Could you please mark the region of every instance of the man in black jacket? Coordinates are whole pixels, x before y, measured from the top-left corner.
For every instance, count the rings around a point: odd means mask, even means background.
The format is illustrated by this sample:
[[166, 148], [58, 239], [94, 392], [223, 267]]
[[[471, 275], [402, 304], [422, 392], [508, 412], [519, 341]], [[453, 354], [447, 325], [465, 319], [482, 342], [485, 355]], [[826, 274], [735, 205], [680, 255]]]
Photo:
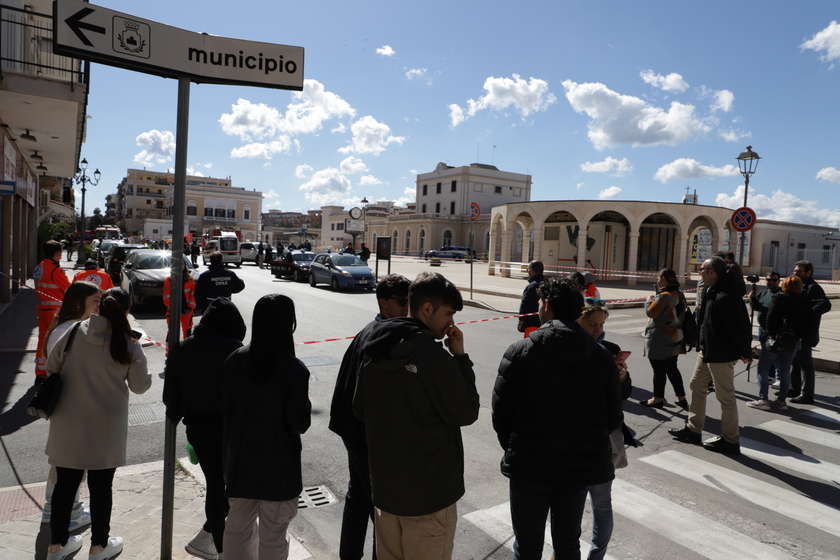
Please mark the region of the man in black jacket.
[[210, 267], [200, 275], [196, 285], [195, 295], [196, 299], [196, 311], [204, 311], [212, 300], [219, 297], [231, 298], [232, 294], [241, 292], [245, 286], [244, 282], [235, 273], [224, 266], [221, 252], [215, 251], [210, 254]]
[[[368, 459], [368, 448], [364, 424], [355, 417], [352, 408], [352, 403], [359, 371], [363, 362], [364, 354], [362, 350], [370, 337], [371, 330], [382, 320], [408, 316], [408, 293], [410, 282], [403, 275], [389, 274], [376, 285], [376, 294], [379, 311], [374, 320], [363, 328], [354, 338], [344, 355], [339, 371], [331, 404], [329, 429], [340, 436], [347, 450], [349, 467], [349, 482], [346, 494], [342, 522], [339, 555], [340, 560], [360, 560], [363, 556], [368, 520], [374, 521], [374, 508], [371, 497], [370, 474]], [[376, 558], [374, 537], [374, 559]]]
[[223, 467], [222, 368], [226, 358], [235, 350], [242, 347], [246, 331], [245, 323], [236, 306], [228, 298], [217, 298], [211, 302], [191, 336], [180, 342], [178, 347], [170, 354], [166, 361], [163, 397], [167, 415], [176, 425], [182, 418], [186, 428], [187, 439], [194, 448], [206, 480], [205, 522], [202, 528], [186, 546], [187, 553], [204, 558], [213, 558], [223, 551], [223, 537], [228, 510]]
[[[529, 265], [527, 270], [529, 283], [524, 290], [521, 300], [519, 311], [519, 315], [534, 313], [538, 311], [539, 303], [538, 286], [545, 280], [543, 263], [539, 261], [532, 261]], [[541, 323], [539, 315], [532, 315], [520, 318], [517, 324], [517, 330], [524, 333], [526, 339], [533, 330], [538, 329]]]
[[516, 558], [540, 558], [543, 550], [546, 517], [550, 510], [553, 548], [556, 558], [579, 558], [581, 523], [588, 487], [614, 480], [614, 470], [608, 433], [621, 427], [623, 419], [621, 382], [614, 357], [576, 322], [583, 309], [583, 296], [577, 283], [571, 278], [546, 280], [539, 288], [539, 315], [543, 325], [529, 337], [511, 345], [502, 358], [493, 392], [492, 421], [504, 454], [501, 466], [502, 474], [510, 479], [510, 503], [513, 528], [516, 539], [514, 549]]
[[739, 359], [745, 363], [752, 361], [751, 350], [751, 332], [748, 315], [743, 300], [742, 279], [728, 272], [726, 263], [721, 257], [713, 257], [704, 262], [700, 271], [702, 280], [708, 287], [705, 293], [699, 324], [700, 332], [696, 365], [689, 385], [692, 394], [687, 425], [680, 429], [669, 429], [670, 435], [683, 442], [699, 444], [706, 417], [706, 400], [710, 381], [714, 381], [716, 395], [721, 407], [721, 421], [722, 437], [702, 443], [705, 448], [712, 451], [726, 453], [740, 453], [737, 402], [734, 385], [734, 366]]
[[796, 354], [791, 372], [791, 386], [790, 393], [794, 396], [789, 401], [798, 404], [814, 404], [815, 380], [815, 372], [812, 353], [813, 349], [819, 342], [819, 328], [821, 316], [831, 310], [831, 304], [822, 288], [813, 278], [814, 267], [812, 263], [806, 260], [795, 262], [794, 274], [803, 281], [803, 292], [811, 303], [816, 319], [813, 334], [802, 340], [802, 347]]
[[[456, 502], [464, 493], [464, 450], [460, 427], [475, 423], [479, 413], [479, 401], [472, 364], [464, 349], [463, 334], [453, 322], [454, 314], [463, 308], [462, 298], [456, 286], [437, 273], [423, 272], [411, 284], [409, 290], [409, 317], [384, 320], [375, 325], [363, 350], [366, 357], [359, 376], [353, 401], [354, 414], [365, 423], [375, 515], [376, 546], [379, 557], [426, 560], [449, 560], [452, 556], [457, 518]], [[445, 350], [436, 340], [444, 339]]]

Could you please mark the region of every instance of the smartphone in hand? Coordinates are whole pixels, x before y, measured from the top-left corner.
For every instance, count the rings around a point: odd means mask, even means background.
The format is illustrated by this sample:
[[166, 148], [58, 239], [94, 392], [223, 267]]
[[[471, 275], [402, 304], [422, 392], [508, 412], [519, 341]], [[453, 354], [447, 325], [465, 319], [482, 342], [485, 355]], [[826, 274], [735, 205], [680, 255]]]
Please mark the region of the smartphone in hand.
[[615, 361], [617, 362], [621, 362], [626, 361], [627, 357], [628, 359], [631, 354], [631, 351], [621, 351], [615, 355]]

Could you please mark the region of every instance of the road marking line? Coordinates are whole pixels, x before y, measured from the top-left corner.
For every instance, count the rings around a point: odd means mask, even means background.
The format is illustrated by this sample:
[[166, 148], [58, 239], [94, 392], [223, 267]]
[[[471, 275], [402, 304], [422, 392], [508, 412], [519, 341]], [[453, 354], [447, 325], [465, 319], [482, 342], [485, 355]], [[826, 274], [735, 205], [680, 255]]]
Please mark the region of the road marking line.
[[840, 413], [820, 408], [809, 410], [802, 413], [802, 415], [816, 418], [822, 420], [828, 420], [833, 422], [840, 423]]
[[772, 420], [755, 427], [783, 436], [789, 437], [813, 443], [831, 448], [836, 450], [840, 450], [840, 436], [834, 434], [787, 421], [777, 420]]
[[799, 453], [785, 450], [778, 447], [749, 439], [740, 438], [741, 453], [764, 462], [787, 468], [801, 474], [833, 483], [840, 480], [840, 466], [830, 463]]

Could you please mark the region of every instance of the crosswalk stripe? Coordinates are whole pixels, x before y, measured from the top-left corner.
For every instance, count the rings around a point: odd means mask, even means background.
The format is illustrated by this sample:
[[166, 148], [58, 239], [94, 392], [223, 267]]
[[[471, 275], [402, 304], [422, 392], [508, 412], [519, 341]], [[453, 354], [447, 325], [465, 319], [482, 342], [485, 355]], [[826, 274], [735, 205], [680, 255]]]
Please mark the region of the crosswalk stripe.
[[642, 458], [642, 461], [686, 478], [699, 484], [737, 496], [750, 502], [811, 526], [833, 535], [840, 537], [840, 511], [820, 503], [812, 499], [768, 483], [757, 480], [748, 475], [741, 474], [726, 468], [674, 451], [670, 450], [655, 455]]
[[821, 461], [815, 458], [799, 453], [790, 451], [771, 445], [741, 437], [740, 442], [742, 454], [765, 462], [787, 468], [810, 477], [832, 482], [840, 480], [840, 466], [830, 463]]
[[630, 483], [617, 478], [613, 483], [612, 501], [614, 512], [626, 517], [706, 558], [720, 560], [730, 560], [735, 557], [741, 560], [788, 559], [789, 555], [771, 546], [755, 540], [737, 531]]
[[780, 420], [773, 420], [756, 426], [757, 429], [762, 429], [777, 435], [793, 438], [817, 444], [837, 450], [840, 450], [840, 436], [827, 432], [807, 427], [803, 425]]
[[[477, 527], [491, 537], [497, 542], [503, 544], [508, 550], [512, 551], [515, 538], [513, 533], [509, 501], [498, 505], [466, 514], [462, 517]], [[546, 524], [542, 560], [550, 560], [552, 553], [550, 526], [550, 519]], [[580, 539], [581, 553], [586, 553], [590, 547], [590, 543]], [[616, 560], [607, 554], [604, 560]]]
[[840, 423], [840, 413], [821, 408], [818, 408], [803, 412], [802, 415], [812, 417], [823, 420], [829, 420], [835, 422]]

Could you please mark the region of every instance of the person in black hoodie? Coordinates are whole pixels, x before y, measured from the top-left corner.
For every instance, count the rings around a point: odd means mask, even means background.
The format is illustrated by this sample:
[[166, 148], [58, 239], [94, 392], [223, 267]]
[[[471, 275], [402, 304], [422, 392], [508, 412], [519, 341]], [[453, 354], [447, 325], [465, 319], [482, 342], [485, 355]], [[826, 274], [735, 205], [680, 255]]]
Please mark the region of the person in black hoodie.
[[[529, 265], [527, 270], [529, 282], [523, 292], [519, 309], [519, 315], [531, 314], [538, 312], [539, 296], [537, 292], [539, 286], [545, 279], [544, 274], [544, 264], [540, 261], [532, 261]], [[530, 333], [538, 328], [541, 324], [538, 314], [519, 318], [517, 325], [517, 331], [524, 333], [526, 339]]]
[[[478, 417], [479, 401], [472, 364], [464, 349], [463, 334], [453, 322], [454, 314], [464, 306], [458, 288], [438, 273], [422, 272], [411, 284], [409, 290], [409, 317], [384, 320], [375, 325], [363, 350], [367, 357], [360, 372], [353, 401], [354, 414], [364, 422], [368, 445], [378, 556], [389, 558], [411, 558], [440, 560], [452, 558], [457, 517], [456, 501], [464, 494], [464, 451], [460, 427], [474, 423]], [[449, 353], [435, 340], [443, 339]]]
[[246, 333], [246, 326], [238, 309], [228, 298], [217, 298], [211, 302], [191, 336], [180, 342], [178, 347], [170, 354], [166, 361], [163, 397], [167, 416], [176, 424], [183, 419], [188, 440], [194, 449], [207, 482], [205, 505], [206, 520], [201, 530], [186, 546], [187, 553], [213, 560], [223, 551], [223, 538], [228, 506], [225, 491], [223, 465], [223, 441], [221, 377], [224, 361], [233, 351], [241, 347]]
[[[368, 520], [375, 521], [370, 485], [370, 471], [368, 461], [368, 448], [364, 424], [355, 417], [351, 407], [359, 371], [363, 362], [364, 355], [363, 348], [369, 339], [373, 328], [382, 320], [408, 316], [408, 293], [410, 282], [403, 275], [389, 274], [376, 285], [376, 295], [379, 311], [374, 320], [363, 328], [354, 338], [344, 355], [339, 371], [331, 404], [329, 429], [341, 437], [348, 453], [349, 481], [343, 513], [339, 554], [340, 560], [360, 560], [363, 556]], [[376, 555], [374, 546], [374, 560]]]
[[609, 434], [622, 426], [623, 419], [621, 382], [614, 357], [576, 322], [582, 311], [583, 295], [573, 279], [549, 279], [541, 285], [539, 311], [543, 325], [529, 337], [510, 345], [502, 359], [493, 391], [492, 422], [504, 454], [501, 464], [501, 473], [510, 479], [510, 504], [514, 536], [514, 559], [541, 558], [543, 548], [546, 518], [550, 511], [553, 549], [556, 558], [579, 558], [581, 523], [588, 487], [614, 480], [614, 471]]
[[210, 267], [200, 275], [196, 283], [195, 289], [196, 311], [203, 312], [212, 300], [219, 297], [231, 298], [233, 293], [240, 293], [245, 287], [244, 282], [232, 271], [225, 268], [221, 252], [215, 251], [210, 254]]
[[311, 404], [308, 397], [309, 371], [295, 356], [293, 334], [296, 328], [295, 303], [285, 295], [270, 294], [258, 299], [253, 312], [251, 343], [233, 352], [224, 363], [222, 379], [226, 494], [230, 505], [224, 536], [225, 551], [228, 558], [236, 560], [256, 560], [260, 558], [287, 559], [289, 548], [287, 533], [288, 526], [297, 513], [299, 495], [302, 491], [301, 453], [302, 447], [301, 434], [305, 433], [311, 424]]
[[698, 323], [699, 331], [698, 356], [689, 385], [692, 395], [689, 407], [689, 416], [685, 427], [678, 429], [669, 429], [669, 433], [678, 440], [688, 443], [700, 444], [706, 415], [706, 404], [709, 382], [714, 381], [716, 395], [721, 407], [721, 423], [722, 437], [703, 443], [703, 447], [711, 451], [736, 454], [740, 453], [737, 402], [734, 385], [734, 366], [739, 359], [745, 363], [752, 362], [751, 343], [752, 337], [748, 314], [742, 298], [745, 293], [742, 279], [728, 272], [726, 263], [721, 257], [713, 257], [704, 262], [700, 271], [702, 280], [707, 286]]

